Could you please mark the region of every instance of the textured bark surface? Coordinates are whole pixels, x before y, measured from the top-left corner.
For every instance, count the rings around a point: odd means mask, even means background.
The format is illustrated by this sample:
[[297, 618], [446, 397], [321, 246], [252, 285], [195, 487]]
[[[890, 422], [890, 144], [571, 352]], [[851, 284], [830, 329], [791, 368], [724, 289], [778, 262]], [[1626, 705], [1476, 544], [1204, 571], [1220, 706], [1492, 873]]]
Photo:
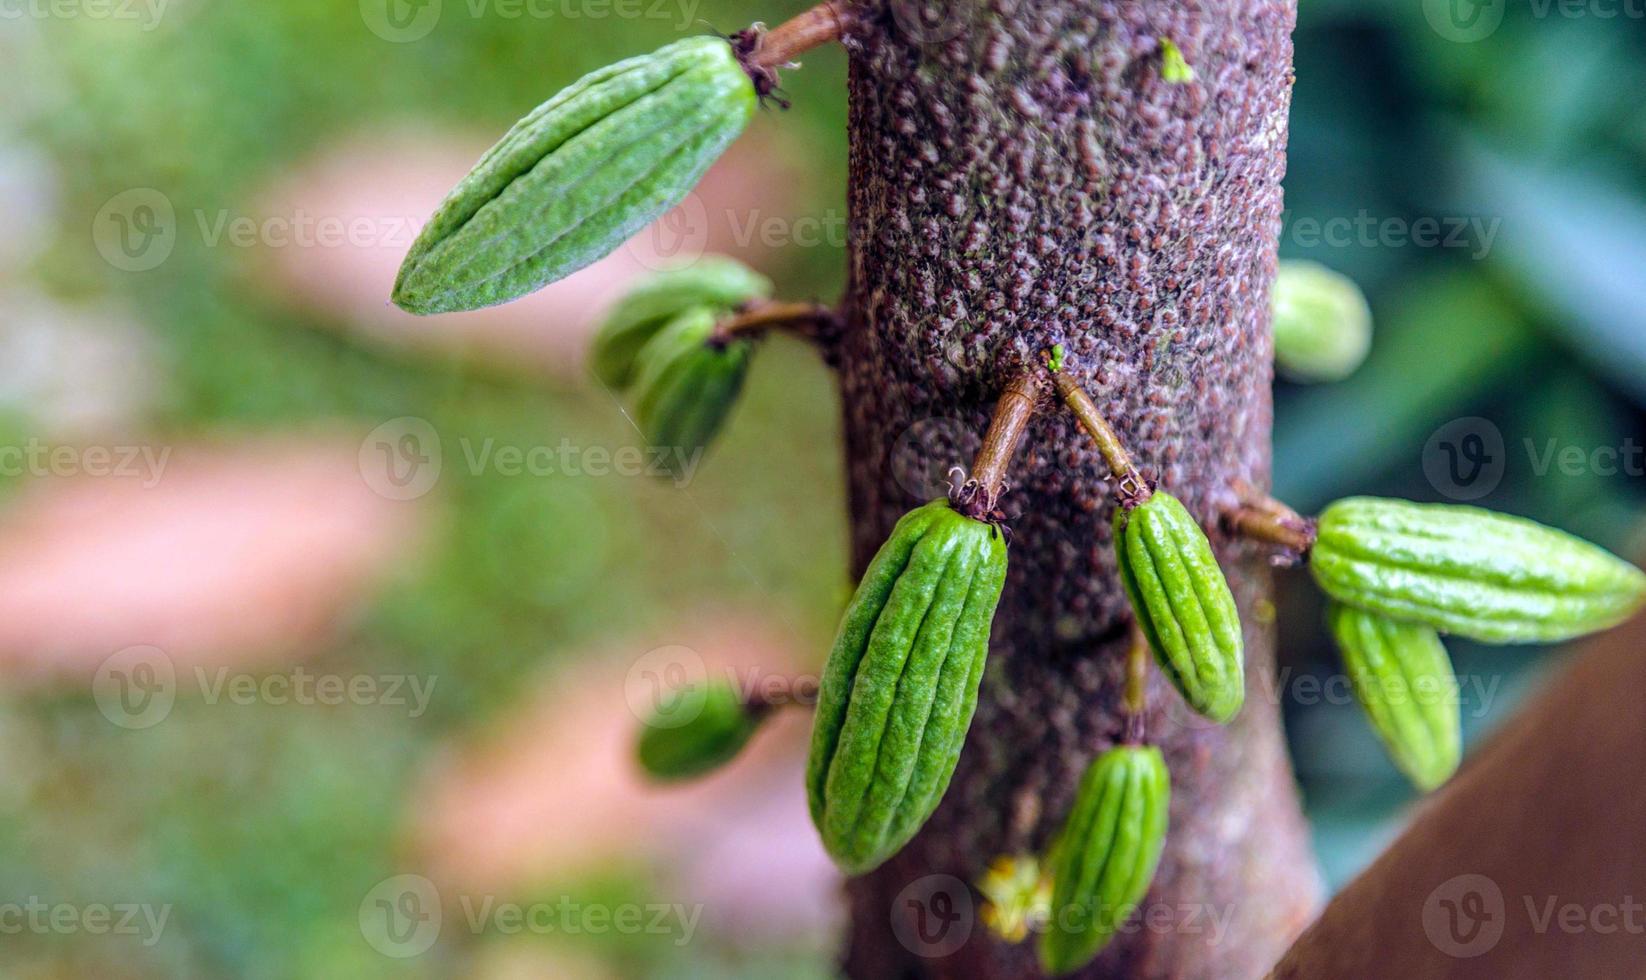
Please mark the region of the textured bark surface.
[[[851, 275], [839, 364], [843, 381], [855, 560], [860, 571], [903, 511], [942, 492], [948, 467], [968, 464], [1004, 380], [1059, 342], [1148, 474], [1173, 491], [1210, 528], [1235, 479], [1268, 485], [1271, 361], [1267, 310], [1280, 218], [1294, 10], [1287, 0], [1040, 0], [861, 3], [851, 38]], [[1032, 944], [1002, 945], [975, 920], [971, 883], [995, 855], [1041, 849], [1062, 819], [1083, 766], [1120, 736], [1123, 658], [1130, 615], [1113, 569], [1104, 467], [1065, 413], [1047, 412], [1033, 424], [1003, 504], [1014, 532], [1010, 571], [978, 712], [959, 770], [939, 811], [912, 845], [875, 873], [852, 882], [849, 973], [862, 978], [1036, 976]], [[1250, 678], [1273, 670], [1266, 567], [1213, 533], [1247, 626], [1248, 704], [1228, 729], [1195, 720], [1157, 673], [1152, 677], [1148, 736], [1165, 750], [1175, 783], [1168, 848], [1143, 913], [1085, 975], [1143, 977], [1251, 977], [1266, 971], [1309, 918], [1319, 892], [1274, 704]], [[1199, 77], [1178, 87], [1160, 80], [1160, 38], [1177, 41]]]

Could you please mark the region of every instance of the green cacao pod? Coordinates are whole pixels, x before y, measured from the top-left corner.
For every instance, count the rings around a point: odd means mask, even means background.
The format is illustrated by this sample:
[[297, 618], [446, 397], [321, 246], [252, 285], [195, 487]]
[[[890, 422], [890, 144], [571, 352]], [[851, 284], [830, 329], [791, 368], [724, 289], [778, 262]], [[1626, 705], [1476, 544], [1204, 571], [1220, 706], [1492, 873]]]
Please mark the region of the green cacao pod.
[[1422, 504], [1381, 498], [1357, 497], [1334, 502], [1322, 513], [1310, 562], [1316, 581], [1331, 598], [1399, 620], [1423, 623], [1442, 631], [1492, 643], [1554, 642], [1615, 625], [1636, 610], [1646, 596], [1646, 574], [1600, 548], [1565, 533], [1531, 521], [1461, 505]]
[[712, 440], [741, 392], [753, 346], [749, 340], [736, 340], [723, 344], [711, 340], [716, 320], [713, 310], [698, 306], [675, 317], [641, 348], [635, 360], [634, 419], [652, 448], [672, 450], [659, 459], [675, 477], [685, 476]]
[[1327, 617], [1356, 695], [1372, 725], [1399, 768], [1421, 789], [1430, 790], [1446, 781], [1456, 769], [1461, 755], [1461, 724], [1457, 682], [1444, 645], [1434, 629], [1421, 624], [1398, 622], [1380, 615], [1333, 602]]
[[676, 692], [673, 698], [699, 701], [696, 711], [680, 711], [678, 704], [662, 708], [643, 728], [637, 743], [637, 756], [643, 770], [653, 779], [666, 782], [688, 779], [710, 772], [734, 758], [757, 729], [763, 715], [748, 708], [730, 683], [714, 682], [699, 691]]
[[1304, 261], [1281, 261], [1273, 293], [1275, 363], [1282, 373], [1296, 382], [1323, 382], [1340, 380], [1355, 372], [1371, 348], [1372, 314], [1364, 295], [1352, 279], [1316, 263]]
[[936, 500], [905, 515], [872, 561], [844, 615], [821, 680], [807, 771], [810, 810], [828, 854], [850, 875], [868, 872], [900, 849], [923, 825], [942, 797], [953, 774], [976, 706], [993, 616], [1006, 575], [1006, 545], [1000, 529], [956, 513], [945, 500]]
[[1114, 538], [1120, 575], [1140, 626], [1162, 670], [1194, 710], [1215, 721], [1227, 722], [1239, 711], [1244, 699], [1243, 636], [1234, 600], [1204, 532], [1179, 501], [1168, 493], [1157, 491], [1133, 509], [1120, 508], [1115, 515]]
[[634, 378], [636, 357], [646, 342], [675, 317], [695, 307], [706, 307], [718, 313], [728, 312], [749, 300], [770, 296], [771, 282], [735, 260], [720, 256], [706, 256], [691, 265], [654, 274], [624, 296], [611, 308], [594, 340], [590, 363], [597, 378], [612, 389], [626, 388]]
[[413, 313], [425, 314], [475, 309], [510, 301], [563, 277], [610, 253], [630, 236], [684, 198], [710, 164], [747, 125], [757, 101], [753, 84], [725, 39], [698, 36], [676, 42], [653, 53], [600, 69], [565, 89], [518, 122], [445, 199], [413, 245], [402, 266], [392, 296], [397, 305]]
[[1167, 829], [1170, 792], [1169, 772], [1159, 750], [1148, 746], [1120, 746], [1103, 753], [1089, 766], [1078, 789], [1073, 808], [1049, 851], [1047, 866], [1052, 878], [1052, 897], [1046, 931], [1040, 937], [1038, 953], [1045, 972], [1056, 977], [1088, 964], [1109, 941], [1147, 892], [1158, 865]]

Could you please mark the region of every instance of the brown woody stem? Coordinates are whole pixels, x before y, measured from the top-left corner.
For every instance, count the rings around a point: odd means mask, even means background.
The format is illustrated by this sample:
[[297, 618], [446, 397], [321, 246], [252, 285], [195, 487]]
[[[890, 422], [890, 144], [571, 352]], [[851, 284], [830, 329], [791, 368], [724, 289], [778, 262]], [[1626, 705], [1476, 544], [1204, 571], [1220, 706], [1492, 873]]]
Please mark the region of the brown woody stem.
[[1313, 545], [1316, 534], [1314, 522], [1299, 515], [1278, 501], [1265, 497], [1241, 505], [1224, 513], [1225, 524], [1234, 533], [1249, 540], [1275, 546], [1282, 550], [1283, 564], [1294, 564], [1306, 557]]
[[1020, 445], [1028, 424], [1034, 413], [1040, 389], [1036, 374], [1025, 372], [1012, 380], [1001, 394], [966, 484], [959, 494], [962, 512], [977, 519], [983, 519], [992, 512], [1005, 486], [1006, 472]]
[[1118, 485], [1118, 495], [1123, 506], [1134, 507], [1146, 500], [1152, 493], [1118, 435], [1079, 383], [1067, 373], [1060, 372], [1054, 377], [1059, 395], [1092, 439]]
[[1140, 744], [1144, 738], [1143, 721], [1146, 704], [1146, 685], [1149, 648], [1147, 639], [1141, 628], [1134, 621], [1127, 653], [1125, 690], [1123, 696], [1123, 706], [1127, 714], [1126, 725], [1126, 741], [1131, 744]]
[[778, 679], [768, 678], [772, 683], [741, 683], [737, 685], [740, 701], [753, 717], [759, 718], [779, 709], [797, 707], [809, 710], [815, 708], [817, 697], [816, 681], [802, 675]]
[[755, 68], [770, 70], [785, 66], [801, 54], [819, 46], [839, 40], [845, 27], [845, 14], [838, 2], [830, 0], [813, 7], [761, 35], [749, 58]]
[[773, 330], [781, 330], [814, 339], [822, 337], [838, 323], [834, 310], [822, 305], [812, 303], [757, 300], [717, 324], [711, 341], [721, 344], [748, 336], [757, 336]]

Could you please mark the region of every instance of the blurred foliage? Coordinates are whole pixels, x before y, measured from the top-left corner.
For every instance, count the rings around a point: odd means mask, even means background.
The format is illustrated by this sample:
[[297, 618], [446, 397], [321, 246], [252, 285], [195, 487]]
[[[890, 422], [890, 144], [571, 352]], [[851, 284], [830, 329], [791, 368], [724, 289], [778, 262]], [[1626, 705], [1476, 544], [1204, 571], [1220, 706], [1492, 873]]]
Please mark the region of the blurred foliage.
[[[397, 872], [415, 782], [438, 748], [517, 702], [549, 664], [613, 641], [612, 623], [637, 636], [707, 605], [756, 607], [821, 651], [833, 621], [845, 561], [839, 453], [832, 383], [800, 345], [777, 342], [763, 350], [727, 435], [688, 492], [633, 480], [513, 479], [490, 472], [441, 485], [441, 528], [430, 551], [320, 658], [318, 669], [436, 675], [441, 691], [423, 720], [363, 710], [234, 710], [181, 701], [168, 723], [141, 733], [112, 728], [79, 692], [0, 703], [0, 754], [9, 777], [0, 798], [0, 896], [125, 897], [174, 905], [172, 926], [156, 946], [36, 935], [6, 936], [0, 966], [5, 976], [465, 976], [502, 941], [490, 935], [449, 940], [416, 961], [389, 960], [367, 948], [354, 922], [362, 894]], [[1644, 25], [1624, 19], [1542, 16], [1518, 3], [1490, 38], [1459, 44], [1432, 28], [1417, 2], [1302, 0], [1283, 256], [1314, 259], [1357, 278], [1369, 293], [1379, 325], [1371, 360], [1352, 381], [1324, 389], [1277, 389], [1276, 478], [1282, 494], [1309, 510], [1351, 491], [1445, 499], [1425, 478], [1420, 451], [1437, 426], [1464, 415], [1491, 419], [1509, 447], [1502, 484], [1480, 502], [1571, 528], [1622, 551], [1633, 545], [1644, 483], [1636, 477], [1538, 472], [1525, 448], [1552, 438], [1585, 447], [1618, 446], [1641, 428], [1646, 387], [1646, 109], [1635, 95], [1646, 76]], [[627, 444], [634, 436], [609, 397], [588, 385], [548, 384], [409, 354], [392, 356], [248, 289], [240, 259], [185, 234], [161, 269], [130, 276], [101, 261], [86, 230], [101, 204], [130, 187], [156, 187], [186, 212], [242, 209], [254, 189], [318, 149], [357, 132], [404, 124], [495, 133], [577, 74], [676, 37], [681, 26], [658, 20], [501, 17], [493, 7], [452, 4], [430, 37], [399, 45], [372, 34], [354, 2], [299, 0], [265, 4], [173, 0], [157, 28], [82, 17], [5, 21], [0, 53], [25, 80], [0, 112], [0, 142], [26, 140], [53, 161], [61, 227], [23, 274], [64, 300], [114, 298], [135, 310], [161, 350], [163, 397], [146, 423], [162, 439], [229, 426], [254, 429], [419, 416], [443, 434], [450, 469], [460, 468], [458, 442]], [[1289, 730], [1324, 863], [1338, 882], [1387, 840], [1409, 793], [1349, 700], [1304, 699], [1286, 682]], [[687, 946], [586, 943], [621, 975], [774, 977], [829, 970], [815, 950], [742, 950], [712, 941]], [[843, 197], [844, 58], [825, 51], [785, 78], [794, 107], [785, 117], [829, 201]], [[1457, 646], [1458, 669], [1490, 692], [1464, 708], [1471, 742], [1544, 670], [1535, 654]], [[1476, 219], [1458, 247], [1320, 242], [1305, 227], [1364, 214], [1375, 220]], [[1337, 669], [1313, 599], [1300, 575], [1283, 579], [1284, 678], [1325, 677]], [[832, 296], [844, 276], [841, 252], [826, 244], [783, 259], [788, 295]], [[804, 4], [711, 0], [696, 14], [717, 30], [781, 19]], [[647, 892], [643, 879], [544, 884], [618, 902]], [[0, 419], [7, 440], [33, 430], [7, 408]]]
[[[1479, 41], [1456, 41], [1427, 19], [1422, 3], [1301, 0], [1282, 256], [1314, 259], [1353, 276], [1370, 292], [1378, 324], [1372, 357], [1355, 378], [1321, 389], [1277, 387], [1275, 483], [1281, 496], [1308, 510], [1349, 493], [1369, 492], [1445, 501], [1447, 488], [1425, 479], [1424, 456], [1439, 429], [1456, 419], [1482, 417], [1503, 435], [1502, 479], [1490, 493], [1470, 502], [1560, 525], [1638, 558], [1645, 482], [1638, 473], [1566, 472], [1539, 465], [1548, 443], [1593, 449], [1640, 443], [1646, 395], [1646, 220], [1646, 146], [1641, 139], [1646, 111], [1633, 95], [1646, 71], [1646, 25], [1633, 18], [1562, 15], [1560, 5], [1506, 4], [1503, 23]], [[1410, 796], [1352, 706], [1293, 697], [1287, 703], [1289, 737], [1328, 877], [1339, 883], [1370, 859], [1389, 837]], [[1466, 746], [1478, 740], [1546, 667], [1539, 652], [1450, 643], [1464, 689]], [[1411, 229], [1424, 217], [1467, 225], [1456, 246], [1421, 247], [1376, 235], [1337, 246], [1302, 233], [1308, 224], [1363, 215]], [[1282, 603], [1283, 664], [1303, 673], [1337, 670], [1313, 595], [1288, 595]], [[1306, 593], [1306, 583], [1287, 577], [1284, 587]]]

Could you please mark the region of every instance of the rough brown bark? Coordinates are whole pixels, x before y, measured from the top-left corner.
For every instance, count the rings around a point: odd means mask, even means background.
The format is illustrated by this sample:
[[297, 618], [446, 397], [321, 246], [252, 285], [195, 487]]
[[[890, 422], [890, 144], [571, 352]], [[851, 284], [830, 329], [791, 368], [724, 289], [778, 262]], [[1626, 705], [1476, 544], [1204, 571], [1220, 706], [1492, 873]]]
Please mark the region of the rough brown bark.
[[1646, 764], [1646, 702], [1639, 694], [1646, 686], [1646, 617], [1586, 644], [1584, 653], [1470, 759], [1448, 785], [1424, 803], [1407, 830], [1372, 866], [1341, 892], [1274, 971], [1279, 980], [1477, 978], [1622, 977], [1642, 974], [1642, 938], [1646, 933], [1646, 855], [1637, 842], [1646, 820], [1646, 786], [1639, 777]]
[[[1058, 342], [1149, 475], [1171, 489], [1210, 528], [1236, 480], [1268, 486], [1271, 360], [1267, 310], [1279, 224], [1291, 57], [1292, 4], [1286, 0], [972, 0], [860, 2], [850, 32], [851, 268], [839, 362], [843, 384], [855, 561], [860, 571], [903, 511], [942, 490], [941, 473], [969, 461], [1004, 381]], [[967, 888], [995, 855], [1040, 849], [1061, 820], [1084, 765], [1119, 736], [1128, 615], [1108, 543], [1111, 506], [1104, 465], [1066, 414], [1048, 412], [1034, 423], [1004, 502], [1015, 537], [980, 707], [959, 770], [939, 811], [913, 843], [881, 869], [849, 884], [853, 916], [847, 970], [859, 978], [1036, 976], [1032, 946], [997, 943], [973, 917]], [[1250, 681], [1246, 710], [1226, 729], [1193, 720], [1157, 673], [1150, 686], [1149, 738], [1165, 750], [1175, 781], [1168, 847], [1141, 923], [1115, 941], [1086, 976], [1252, 977], [1265, 971], [1307, 921], [1319, 893], [1274, 704]], [[1247, 625], [1248, 677], [1273, 670], [1266, 568], [1213, 533]], [[1159, 40], [1166, 36], [1182, 46], [1199, 78], [1179, 87], [1160, 80]]]

